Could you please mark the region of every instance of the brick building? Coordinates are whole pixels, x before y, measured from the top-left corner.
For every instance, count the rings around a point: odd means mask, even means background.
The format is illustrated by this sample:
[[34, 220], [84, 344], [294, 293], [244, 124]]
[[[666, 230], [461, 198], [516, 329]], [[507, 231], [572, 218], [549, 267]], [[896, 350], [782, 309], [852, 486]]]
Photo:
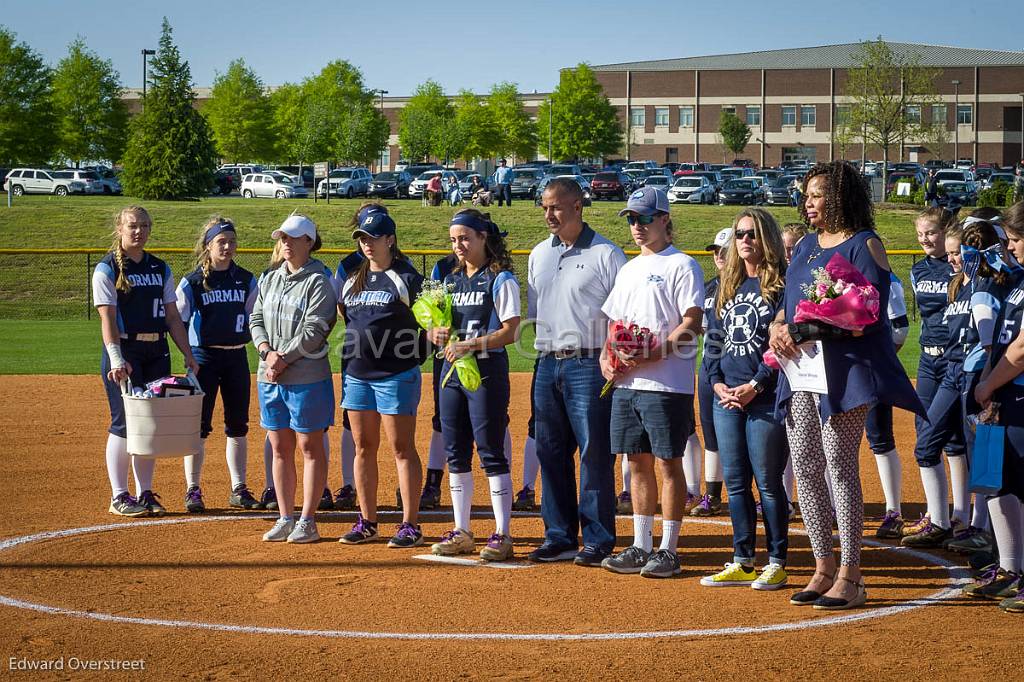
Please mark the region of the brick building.
[[[843, 95], [848, 69], [856, 66], [853, 56], [859, 43], [593, 66], [597, 77], [620, 116], [627, 134], [629, 159], [724, 162], [736, 156], [722, 148], [717, 133], [721, 110], [732, 110], [751, 127], [753, 135], [743, 155], [762, 165], [776, 165], [785, 160], [823, 161], [838, 158], [861, 158], [860, 140], [842, 150], [836, 140], [834, 121], [850, 100]], [[895, 55], [919, 55], [922, 65], [941, 70], [934, 84], [942, 102], [928, 111], [913, 111], [911, 115], [930, 116], [946, 121], [949, 141], [932, 149], [910, 141], [889, 150], [891, 160], [920, 161], [969, 157], [979, 162], [1011, 164], [1024, 158], [1022, 135], [1022, 104], [1024, 100], [1024, 52], [987, 50], [888, 42]], [[864, 153], [867, 159], [881, 160], [881, 150], [868, 146]]]

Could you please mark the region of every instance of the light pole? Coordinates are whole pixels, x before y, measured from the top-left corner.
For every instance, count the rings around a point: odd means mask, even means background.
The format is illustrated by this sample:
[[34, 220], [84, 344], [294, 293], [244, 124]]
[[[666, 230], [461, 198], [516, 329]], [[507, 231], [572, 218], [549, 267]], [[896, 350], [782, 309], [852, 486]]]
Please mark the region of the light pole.
[[[376, 92], [378, 92], [380, 96], [380, 111], [382, 116], [384, 116], [384, 95], [388, 94], [389, 91], [382, 89], [377, 89]], [[383, 147], [381, 150], [379, 163], [378, 172], [383, 172]], [[390, 122], [389, 124], [389, 139], [390, 137]], [[389, 145], [389, 140], [384, 144]]]
[[143, 70], [142, 89], [143, 100], [145, 100], [147, 88], [147, 57], [156, 54], [156, 51], [151, 49], [141, 49]]
[[1020, 161], [1024, 163], [1024, 92], [1020, 93], [1021, 101], [1021, 133], [1020, 156]]
[[959, 139], [959, 124], [958, 97], [960, 80], [953, 80], [950, 82], [954, 85], [955, 91], [954, 122], [954, 157], [953, 161], [954, 167], [959, 159], [958, 145]]
[[[553, 95], [549, 95], [548, 120], [549, 118], [548, 143], [548, 148], [547, 157], [548, 161], [553, 161], [552, 156], [552, 129], [553, 131], [552, 123]], [[1024, 152], [1022, 152], [1022, 159], [1024, 159]]]

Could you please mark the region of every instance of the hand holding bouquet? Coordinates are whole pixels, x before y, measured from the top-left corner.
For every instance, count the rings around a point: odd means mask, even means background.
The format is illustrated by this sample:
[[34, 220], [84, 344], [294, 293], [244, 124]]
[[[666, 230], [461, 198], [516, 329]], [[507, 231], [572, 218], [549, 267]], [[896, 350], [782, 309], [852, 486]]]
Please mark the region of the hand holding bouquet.
[[[446, 346], [452, 346], [456, 341], [456, 337], [450, 334], [452, 326], [452, 299], [453, 285], [443, 283], [437, 280], [424, 280], [421, 292], [411, 307], [417, 323], [428, 332], [434, 329], [443, 329], [448, 332]], [[480, 371], [474, 355], [468, 354], [457, 358], [451, 363], [452, 367], [443, 379], [440, 386], [444, 387], [451, 375], [452, 371], [456, 371], [463, 386], [470, 391], [475, 391], [479, 388], [481, 381]], [[444, 349], [438, 351], [438, 357], [443, 357]]]
[[[607, 357], [613, 371], [617, 375], [623, 373], [634, 366], [632, 360], [639, 357], [649, 357], [657, 345], [657, 341], [650, 329], [634, 324], [630, 324], [620, 320], [610, 323], [609, 334], [606, 343]], [[612, 390], [616, 379], [607, 380], [599, 396], [604, 399]]]

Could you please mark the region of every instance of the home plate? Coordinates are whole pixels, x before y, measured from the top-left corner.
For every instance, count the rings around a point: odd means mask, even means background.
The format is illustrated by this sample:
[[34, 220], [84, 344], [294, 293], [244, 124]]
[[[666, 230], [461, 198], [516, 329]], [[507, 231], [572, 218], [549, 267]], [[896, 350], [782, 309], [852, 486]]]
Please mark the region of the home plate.
[[430, 554], [428, 555], [415, 555], [411, 558], [427, 561], [473, 567], [485, 567], [499, 569], [522, 569], [531, 568], [535, 565], [528, 563], [488, 562], [477, 560], [457, 557], [441, 556]]

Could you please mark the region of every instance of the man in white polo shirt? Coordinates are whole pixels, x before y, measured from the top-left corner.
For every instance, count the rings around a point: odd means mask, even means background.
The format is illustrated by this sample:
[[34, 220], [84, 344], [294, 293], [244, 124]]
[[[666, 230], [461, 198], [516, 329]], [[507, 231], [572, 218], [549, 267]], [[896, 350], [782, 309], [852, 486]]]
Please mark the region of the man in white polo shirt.
[[[615, 546], [615, 495], [613, 465], [609, 440], [610, 400], [599, 398], [604, 382], [598, 359], [607, 334], [607, 318], [600, 310], [626, 260], [623, 251], [582, 222], [583, 193], [572, 178], [554, 178], [541, 195], [545, 219], [553, 238], [536, 245], [529, 257], [528, 292], [528, 316], [536, 321], [535, 349], [540, 353], [534, 381], [536, 451], [541, 467], [542, 487], [541, 513], [545, 524], [545, 542], [528, 557], [532, 561], [549, 562], [573, 559], [578, 566], [599, 566]], [[574, 457], [577, 448], [580, 453], [580, 478], [578, 498]], [[583, 548], [578, 551], [578, 534], [582, 529]]]

